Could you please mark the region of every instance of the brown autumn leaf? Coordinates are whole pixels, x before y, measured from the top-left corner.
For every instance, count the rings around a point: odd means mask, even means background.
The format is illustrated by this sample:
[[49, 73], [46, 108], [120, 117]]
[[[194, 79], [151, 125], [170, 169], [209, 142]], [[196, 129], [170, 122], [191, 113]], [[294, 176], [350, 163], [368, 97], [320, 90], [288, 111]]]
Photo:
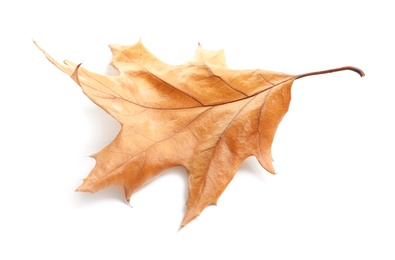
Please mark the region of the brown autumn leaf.
[[124, 187], [125, 197], [128, 202], [132, 194], [169, 167], [182, 166], [187, 170], [189, 191], [186, 212], [181, 226], [185, 226], [209, 205], [214, 204], [232, 179], [243, 161], [250, 156], [255, 156], [261, 165], [270, 173], [275, 173], [272, 163], [271, 147], [277, 127], [288, 109], [291, 96], [291, 87], [294, 80], [307, 76], [346, 70], [352, 70], [364, 77], [362, 70], [354, 67], [346, 67], [297, 75], [261, 70], [232, 70], [227, 68], [223, 51], [204, 50], [199, 44], [194, 58], [188, 63], [181, 65], [169, 65], [159, 60], [145, 48], [141, 41], [132, 46], [110, 45], [113, 54], [112, 65], [120, 72], [120, 76], [104, 76], [89, 71], [80, 66], [68, 61], [61, 64], [56, 61], [37, 45], [54, 65], [71, 77], [91, 100], [119, 121], [122, 127], [116, 138], [106, 147], [93, 156], [97, 163], [81, 186], [76, 190], [94, 192], [113, 185]]

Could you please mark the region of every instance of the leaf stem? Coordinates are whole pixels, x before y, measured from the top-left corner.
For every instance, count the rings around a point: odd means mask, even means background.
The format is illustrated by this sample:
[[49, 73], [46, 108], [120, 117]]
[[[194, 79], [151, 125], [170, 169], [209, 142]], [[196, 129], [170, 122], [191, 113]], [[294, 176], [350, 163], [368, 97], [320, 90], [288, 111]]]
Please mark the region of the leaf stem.
[[296, 76], [295, 79], [299, 79], [305, 77], [315, 75], [325, 74], [335, 72], [347, 70], [349, 70], [353, 71], [357, 73], [362, 77], [366, 76], [365, 75], [364, 73], [361, 69], [351, 66], [347, 66], [343, 67], [337, 68], [332, 69], [319, 71], [302, 74]]

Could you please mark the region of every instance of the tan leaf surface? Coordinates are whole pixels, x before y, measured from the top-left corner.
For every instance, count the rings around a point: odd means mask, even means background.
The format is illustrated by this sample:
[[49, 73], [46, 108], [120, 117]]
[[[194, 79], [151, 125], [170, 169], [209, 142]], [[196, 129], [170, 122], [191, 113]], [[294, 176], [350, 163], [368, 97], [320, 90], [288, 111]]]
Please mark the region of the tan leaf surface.
[[90, 99], [120, 122], [122, 127], [116, 138], [105, 148], [93, 156], [96, 160], [95, 166], [78, 190], [93, 192], [115, 185], [123, 187], [128, 201], [133, 193], [169, 167], [182, 166], [187, 170], [189, 190], [186, 213], [181, 226], [185, 226], [208, 206], [215, 203], [234, 176], [243, 161], [250, 156], [255, 156], [261, 165], [270, 173], [275, 173], [272, 163], [271, 147], [277, 127], [288, 109], [291, 97], [291, 87], [294, 80], [306, 76], [344, 70], [352, 70], [363, 76], [363, 71], [353, 67], [347, 67], [298, 75], [294, 75], [262, 70], [232, 70], [227, 68], [223, 51], [210, 51], [198, 46], [195, 56], [190, 62], [182, 65], [169, 65], [159, 60], [145, 48], [141, 41], [132, 46], [110, 45], [113, 54], [112, 65], [120, 72], [120, 76], [104, 76], [89, 71], [80, 66], [68, 61], [61, 65], [38, 46], [55, 66], [72, 77]]

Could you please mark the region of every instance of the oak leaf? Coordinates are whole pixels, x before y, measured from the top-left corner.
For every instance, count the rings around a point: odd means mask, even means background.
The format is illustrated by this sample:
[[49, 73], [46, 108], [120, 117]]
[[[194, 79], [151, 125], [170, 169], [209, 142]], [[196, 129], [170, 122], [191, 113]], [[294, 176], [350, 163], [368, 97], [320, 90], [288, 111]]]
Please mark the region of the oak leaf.
[[363, 71], [354, 67], [346, 67], [297, 75], [261, 70], [232, 70], [227, 68], [223, 51], [205, 50], [199, 45], [193, 59], [184, 65], [169, 65], [159, 60], [144, 47], [141, 41], [132, 46], [110, 45], [113, 56], [112, 65], [120, 72], [120, 76], [106, 76], [97, 74], [69, 61], [60, 64], [37, 45], [54, 65], [71, 77], [91, 100], [120, 122], [122, 127], [119, 133], [111, 143], [92, 157], [96, 160], [96, 164], [81, 186], [76, 190], [94, 192], [110, 186], [123, 186], [127, 202], [133, 193], [169, 167], [183, 166], [188, 174], [188, 195], [186, 212], [181, 226], [185, 226], [208, 206], [215, 203], [234, 176], [241, 164], [247, 157], [255, 156], [264, 169], [271, 173], [275, 172], [272, 163], [271, 147], [277, 127], [288, 109], [291, 97], [291, 87], [294, 80], [307, 76], [345, 70], [352, 70], [363, 76]]

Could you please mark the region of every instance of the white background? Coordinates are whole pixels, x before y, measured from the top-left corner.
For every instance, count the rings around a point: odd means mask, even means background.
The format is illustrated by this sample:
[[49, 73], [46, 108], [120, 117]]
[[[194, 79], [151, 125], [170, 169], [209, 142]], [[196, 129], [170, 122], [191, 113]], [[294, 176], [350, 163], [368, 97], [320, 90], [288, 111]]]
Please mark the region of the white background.
[[[389, 1], [202, 1], [73, 1], [26, 1], [2, 1], [0, 5], [1, 126], [0, 135], [1, 170], [0, 174], [0, 259], [360, 259], [395, 259], [395, 192], [394, 85], [393, 81], [395, 52], [393, 3]], [[32, 38], [58, 60], [69, 59], [99, 73], [115, 73], [108, 66], [111, 56], [107, 45], [111, 43], [131, 45], [141, 38], [149, 50], [168, 63], [179, 64], [191, 59], [199, 41], [206, 49], [225, 49], [229, 67], [236, 69], [264, 69], [296, 74], [348, 65], [360, 67], [367, 74], [363, 79], [351, 71], [300, 79], [294, 83], [290, 108], [279, 128], [273, 146], [273, 153], [277, 175], [266, 173], [252, 157], [247, 160], [220, 198], [217, 207], [210, 207], [182, 230], [178, 231], [184, 213], [187, 190], [186, 173], [180, 168], [170, 169], [132, 196], [130, 208], [124, 203], [121, 188], [109, 188], [94, 194], [73, 192], [95, 163], [88, 156], [104, 147], [118, 132], [119, 124], [90, 101], [70, 78], [50, 64], [32, 42]]]

